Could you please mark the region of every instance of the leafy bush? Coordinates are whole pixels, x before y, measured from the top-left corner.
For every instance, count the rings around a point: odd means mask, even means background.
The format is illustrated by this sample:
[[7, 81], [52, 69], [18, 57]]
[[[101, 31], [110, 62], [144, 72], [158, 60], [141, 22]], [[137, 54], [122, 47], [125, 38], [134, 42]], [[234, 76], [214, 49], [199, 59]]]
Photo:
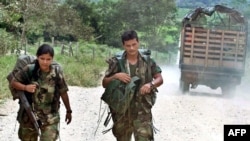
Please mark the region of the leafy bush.
[[17, 43], [17, 41], [12, 34], [9, 33], [2, 29], [0, 29], [0, 43], [1, 41], [0, 48], [0, 55], [2, 55], [6, 54], [8, 50], [14, 51], [12, 50], [16, 49], [18, 41]]

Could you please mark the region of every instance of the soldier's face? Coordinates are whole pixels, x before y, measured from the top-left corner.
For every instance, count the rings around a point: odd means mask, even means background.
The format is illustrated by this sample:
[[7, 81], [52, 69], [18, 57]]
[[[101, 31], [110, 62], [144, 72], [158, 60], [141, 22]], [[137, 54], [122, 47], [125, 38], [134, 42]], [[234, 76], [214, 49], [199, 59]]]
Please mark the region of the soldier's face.
[[53, 58], [48, 52], [47, 54], [43, 54], [39, 56], [38, 55], [38, 60], [41, 71], [48, 72], [50, 71], [50, 66], [53, 60]]
[[139, 42], [135, 39], [137, 38], [133, 39], [123, 42], [125, 43], [123, 44], [124, 48], [126, 51], [128, 55], [137, 55], [139, 46]]

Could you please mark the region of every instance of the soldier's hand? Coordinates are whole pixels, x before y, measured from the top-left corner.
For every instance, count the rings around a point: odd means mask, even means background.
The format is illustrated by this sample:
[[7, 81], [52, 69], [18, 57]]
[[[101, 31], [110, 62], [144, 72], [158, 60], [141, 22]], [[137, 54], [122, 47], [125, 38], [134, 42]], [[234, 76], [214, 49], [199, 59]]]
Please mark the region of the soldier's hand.
[[66, 113], [65, 121], [67, 124], [71, 123], [72, 118], [72, 114], [70, 113]]
[[151, 87], [150, 83], [147, 83], [143, 85], [140, 89], [140, 94], [145, 95], [145, 94], [149, 94], [151, 91]]
[[37, 86], [34, 84], [30, 84], [25, 86], [25, 91], [29, 92], [30, 93], [34, 93], [36, 89]]
[[121, 73], [116, 73], [115, 76], [115, 78], [125, 83], [129, 83], [131, 81], [131, 77], [126, 73], [120, 72]]

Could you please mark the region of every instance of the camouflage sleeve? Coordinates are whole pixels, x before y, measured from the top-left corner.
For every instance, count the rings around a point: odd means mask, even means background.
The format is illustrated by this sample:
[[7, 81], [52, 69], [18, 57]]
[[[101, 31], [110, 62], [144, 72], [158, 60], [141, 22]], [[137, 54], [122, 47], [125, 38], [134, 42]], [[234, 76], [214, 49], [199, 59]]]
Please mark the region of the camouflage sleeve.
[[28, 65], [26, 66], [21, 70], [20, 70], [13, 74], [15, 76], [13, 78], [14, 80], [19, 82], [23, 84], [28, 84], [30, 78], [29, 77], [29, 69]]
[[151, 63], [151, 67], [152, 73], [151, 71], [152, 75], [153, 76], [158, 73], [161, 73], [162, 71], [158, 64], [156, 64], [155, 60], [151, 59], [152, 65]]
[[106, 61], [108, 64], [109, 65], [108, 68], [105, 73], [105, 77], [109, 77], [118, 72], [119, 72], [118, 61], [115, 57], [113, 57], [111, 58]]
[[60, 67], [58, 67], [58, 72], [59, 78], [57, 79], [59, 79], [57, 83], [60, 95], [61, 94], [62, 94], [68, 91], [68, 86], [65, 80], [62, 68]]

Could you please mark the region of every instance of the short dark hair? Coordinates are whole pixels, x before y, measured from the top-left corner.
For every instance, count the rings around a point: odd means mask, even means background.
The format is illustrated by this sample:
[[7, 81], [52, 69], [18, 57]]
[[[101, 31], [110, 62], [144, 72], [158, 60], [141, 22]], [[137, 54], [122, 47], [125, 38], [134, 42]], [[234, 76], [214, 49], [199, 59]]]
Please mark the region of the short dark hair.
[[50, 45], [46, 44], [43, 44], [40, 46], [39, 47], [37, 50], [36, 56], [38, 57], [44, 54], [45, 54], [49, 53], [52, 58], [54, 57], [54, 50]]
[[129, 31], [125, 31], [122, 35], [121, 38], [123, 45], [124, 43], [124, 42], [132, 39], [136, 39], [138, 42], [138, 36], [136, 32], [137, 31], [131, 30], [127, 30]]

